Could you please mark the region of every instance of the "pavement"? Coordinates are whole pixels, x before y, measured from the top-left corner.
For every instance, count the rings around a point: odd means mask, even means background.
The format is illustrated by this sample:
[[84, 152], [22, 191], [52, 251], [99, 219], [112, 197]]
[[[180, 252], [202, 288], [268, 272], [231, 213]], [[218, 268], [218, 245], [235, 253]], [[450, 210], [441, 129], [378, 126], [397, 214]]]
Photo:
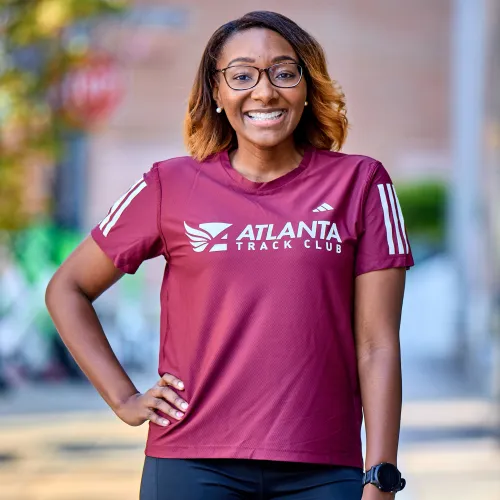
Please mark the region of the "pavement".
[[406, 403], [403, 408], [401, 440], [400, 464], [408, 479], [408, 488], [397, 495], [399, 499], [426, 500], [448, 499], [461, 500], [500, 500], [500, 436], [498, 432], [498, 408], [490, 401], [482, 399], [457, 399], [427, 402], [419, 401]]

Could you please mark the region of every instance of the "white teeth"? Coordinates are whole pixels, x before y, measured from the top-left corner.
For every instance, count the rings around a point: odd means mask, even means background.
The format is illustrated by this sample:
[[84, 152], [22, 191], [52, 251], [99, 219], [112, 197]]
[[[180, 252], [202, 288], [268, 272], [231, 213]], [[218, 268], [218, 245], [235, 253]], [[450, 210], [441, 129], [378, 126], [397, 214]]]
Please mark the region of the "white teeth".
[[248, 115], [251, 119], [258, 120], [270, 120], [275, 119], [279, 117], [283, 114], [283, 111], [276, 111], [268, 113], [253, 112], [249, 112]]

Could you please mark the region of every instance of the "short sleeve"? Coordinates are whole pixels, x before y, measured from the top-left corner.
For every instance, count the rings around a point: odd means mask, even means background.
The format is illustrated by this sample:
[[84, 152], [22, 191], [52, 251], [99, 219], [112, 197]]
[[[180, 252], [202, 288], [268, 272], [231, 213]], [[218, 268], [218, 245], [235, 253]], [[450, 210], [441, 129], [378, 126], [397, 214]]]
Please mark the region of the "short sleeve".
[[132, 274], [136, 272], [142, 262], [160, 255], [164, 253], [164, 246], [162, 237], [159, 227], [160, 191], [159, 179], [156, 165], [135, 183], [113, 204], [108, 213], [91, 231], [91, 236], [108, 257], [113, 261], [116, 267], [126, 273]]
[[368, 182], [360, 215], [360, 220], [358, 226], [361, 230], [358, 236], [355, 267], [355, 276], [372, 271], [390, 268], [401, 267], [409, 268], [414, 265], [413, 259], [405, 225], [402, 209], [390, 176], [381, 163], [377, 162], [371, 172], [371, 177]]

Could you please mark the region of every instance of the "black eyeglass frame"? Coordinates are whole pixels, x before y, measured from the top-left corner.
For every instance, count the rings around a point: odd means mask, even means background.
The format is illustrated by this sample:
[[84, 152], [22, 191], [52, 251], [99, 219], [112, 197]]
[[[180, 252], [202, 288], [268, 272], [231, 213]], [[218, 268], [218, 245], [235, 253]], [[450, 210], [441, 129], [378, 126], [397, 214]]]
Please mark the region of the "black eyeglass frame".
[[[301, 81], [304, 73], [303, 68], [300, 64], [295, 62], [289, 61], [285, 61], [278, 63], [274, 64], [266, 68], [259, 68], [254, 66], [248, 65], [243, 65], [229, 66], [225, 68], [221, 69], [216, 69], [215, 72], [223, 74], [227, 85], [233, 90], [238, 91], [244, 91], [249, 90], [256, 87], [260, 80], [262, 73], [265, 72], [269, 81], [274, 87], [279, 88], [293, 88], [297, 86]], [[250, 87], [243, 89], [236, 89], [231, 86], [228, 81], [225, 73], [227, 69], [232, 68], [239, 68], [237, 67], [247, 68], [251, 68], [256, 69], [259, 73], [256, 83]], [[295, 65], [299, 69], [300, 77], [297, 83], [291, 86], [287, 87], [279, 86], [272, 82], [269, 72], [271, 68], [279, 65], [283, 65], [285, 64], [291, 64]]]

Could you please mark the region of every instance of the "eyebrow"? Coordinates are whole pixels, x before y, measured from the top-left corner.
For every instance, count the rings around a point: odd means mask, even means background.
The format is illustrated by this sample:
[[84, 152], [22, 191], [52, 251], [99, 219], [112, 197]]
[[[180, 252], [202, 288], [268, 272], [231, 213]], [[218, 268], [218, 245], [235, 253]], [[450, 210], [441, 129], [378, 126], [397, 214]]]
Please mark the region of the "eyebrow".
[[[273, 58], [271, 61], [274, 64], [284, 61], [292, 61], [296, 63], [298, 62], [292, 56], [286, 55], [281, 55]], [[237, 62], [254, 63], [255, 63], [255, 59], [254, 59], [247, 57], [240, 57], [233, 59], [228, 63], [228, 67]]]

